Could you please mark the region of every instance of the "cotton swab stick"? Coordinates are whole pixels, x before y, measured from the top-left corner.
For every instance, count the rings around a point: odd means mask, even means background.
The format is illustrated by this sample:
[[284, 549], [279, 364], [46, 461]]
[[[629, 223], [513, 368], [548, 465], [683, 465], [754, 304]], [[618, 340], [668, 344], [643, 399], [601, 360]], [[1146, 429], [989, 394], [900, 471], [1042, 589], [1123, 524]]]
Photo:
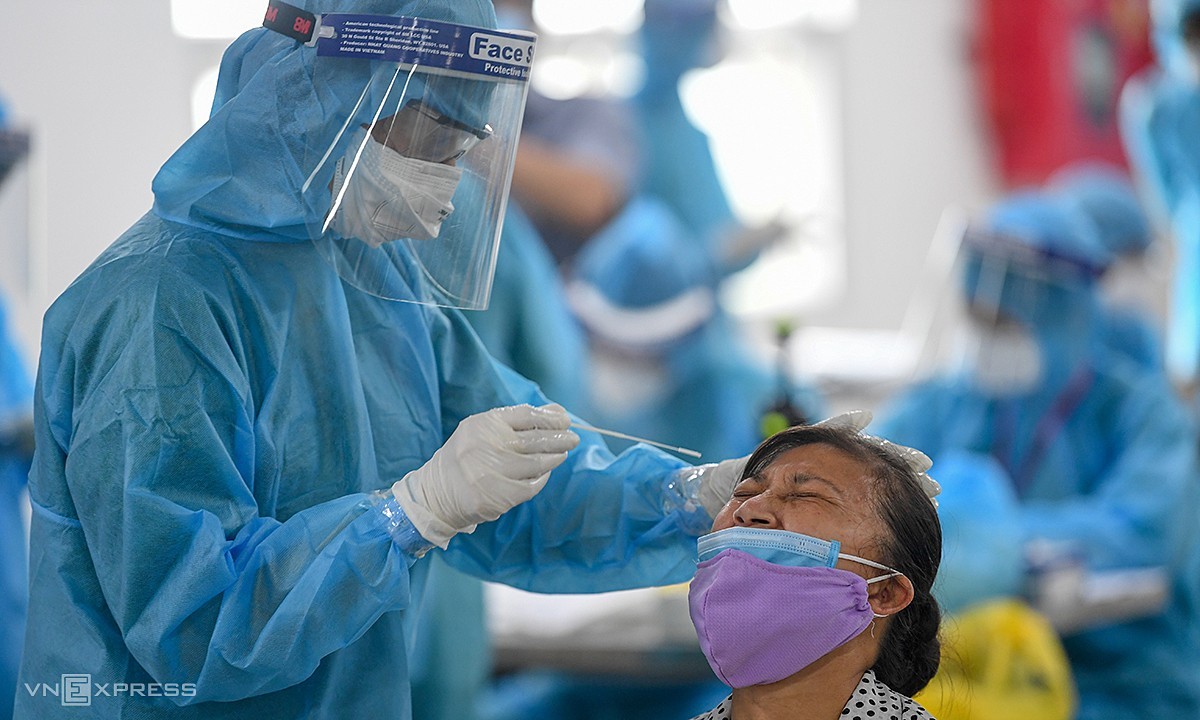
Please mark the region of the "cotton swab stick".
[[604, 435], [613, 437], [647, 444], [696, 458], [702, 457], [701, 453], [697, 451], [685, 448], [673, 446], [647, 439], [611, 430], [603, 429], [588, 425], [576, 422], [572, 422], [571, 427]]

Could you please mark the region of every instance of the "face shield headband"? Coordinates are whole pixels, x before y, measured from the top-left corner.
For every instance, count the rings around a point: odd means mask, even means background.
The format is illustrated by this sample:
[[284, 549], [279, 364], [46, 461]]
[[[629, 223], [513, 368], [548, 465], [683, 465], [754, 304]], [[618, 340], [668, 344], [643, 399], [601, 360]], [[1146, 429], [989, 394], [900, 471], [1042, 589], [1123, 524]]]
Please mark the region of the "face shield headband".
[[1038, 248], [1019, 238], [1002, 233], [991, 232], [974, 227], [968, 227], [963, 234], [962, 247], [982, 256], [1000, 259], [1007, 263], [1024, 268], [1027, 274], [1042, 276], [1048, 281], [1077, 282], [1093, 282], [1103, 275], [1106, 267], [1061, 252], [1051, 248]]
[[319, 253], [348, 284], [380, 298], [468, 309], [485, 309], [488, 302], [536, 40], [532, 33], [502, 31], [413, 17], [341, 13], [314, 15], [283, 3], [271, 2], [263, 25], [314, 48], [313, 82], [329, 100], [332, 114], [326, 135], [309, 141], [304, 157], [302, 195], [310, 238]]

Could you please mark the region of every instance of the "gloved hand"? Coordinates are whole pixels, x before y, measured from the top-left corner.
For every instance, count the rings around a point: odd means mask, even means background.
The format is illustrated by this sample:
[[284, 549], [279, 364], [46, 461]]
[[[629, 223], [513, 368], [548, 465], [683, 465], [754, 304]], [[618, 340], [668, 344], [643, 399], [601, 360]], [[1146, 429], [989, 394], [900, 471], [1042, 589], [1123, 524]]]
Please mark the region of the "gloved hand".
[[425, 465], [411, 472], [392, 486], [392, 494], [422, 537], [444, 549], [452, 537], [459, 532], [473, 532], [478, 523], [494, 520], [511, 508], [535, 496], [545, 484], [551, 471], [565, 460], [568, 452], [578, 445], [579, 437], [569, 430], [571, 418], [560, 405], [548, 405], [536, 408], [525, 404], [489, 410], [464, 419], [446, 442]]
[[740, 480], [749, 456], [745, 456], [712, 464], [697, 466], [694, 470], [700, 482], [698, 499], [710, 517], [715, 518], [717, 514], [728, 502], [732, 496], [734, 488]]
[[863, 431], [874, 417], [869, 410], [852, 410], [822, 421], [815, 424], [849, 429], [875, 444], [887, 447], [901, 456], [909, 468], [916, 474], [927, 497], [937, 507], [936, 497], [941, 491], [941, 486], [926, 473], [933, 465], [932, 460], [922, 452], [914, 448], [897, 444], [882, 438], [866, 434]]

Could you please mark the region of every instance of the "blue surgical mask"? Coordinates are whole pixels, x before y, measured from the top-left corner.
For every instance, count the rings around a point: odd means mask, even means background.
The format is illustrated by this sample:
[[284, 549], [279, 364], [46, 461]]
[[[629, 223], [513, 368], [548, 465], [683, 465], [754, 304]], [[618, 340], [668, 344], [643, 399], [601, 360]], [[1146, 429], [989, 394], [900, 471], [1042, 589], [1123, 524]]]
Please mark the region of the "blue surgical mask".
[[872, 583], [903, 574], [889, 567], [860, 557], [840, 552], [840, 543], [783, 530], [739, 527], [733, 527], [702, 536], [698, 541], [699, 561], [703, 562], [725, 550], [734, 549], [773, 564], [792, 567], [834, 567], [839, 558], [848, 560], [888, 572], [866, 582]]

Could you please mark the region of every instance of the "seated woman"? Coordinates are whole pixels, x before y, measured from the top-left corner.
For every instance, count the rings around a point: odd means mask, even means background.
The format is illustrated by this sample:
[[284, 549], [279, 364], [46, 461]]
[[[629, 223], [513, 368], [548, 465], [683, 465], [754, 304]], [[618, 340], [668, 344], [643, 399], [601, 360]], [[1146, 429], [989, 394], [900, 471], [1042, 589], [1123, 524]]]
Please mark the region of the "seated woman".
[[856, 413], [823, 424], [793, 427], [764, 441], [750, 457], [733, 497], [714, 520], [713, 532], [699, 539], [700, 562], [689, 592], [691, 614], [703, 650], [717, 676], [733, 688], [732, 695], [711, 712], [694, 720], [780, 720], [919, 719], [932, 717], [910, 697], [924, 687], [938, 669], [940, 610], [930, 591], [941, 559], [941, 529], [932, 497], [939, 486], [923, 472], [930, 466], [922, 454], [860, 433], [870, 414]]

